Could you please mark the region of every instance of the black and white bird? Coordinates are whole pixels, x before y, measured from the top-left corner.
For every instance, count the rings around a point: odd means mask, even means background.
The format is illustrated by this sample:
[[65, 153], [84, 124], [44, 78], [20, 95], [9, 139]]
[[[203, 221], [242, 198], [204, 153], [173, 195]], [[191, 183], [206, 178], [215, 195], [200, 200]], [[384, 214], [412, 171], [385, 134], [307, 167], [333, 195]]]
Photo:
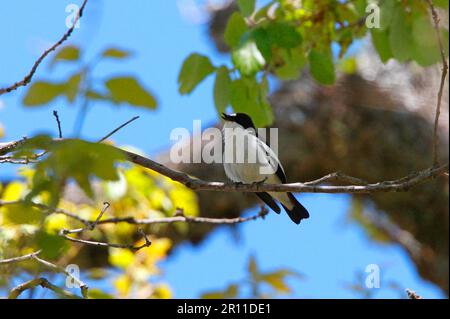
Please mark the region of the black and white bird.
[[[270, 147], [263, 141], [259, 138], [252, 120], [247, 114], [243, 113], [227, 114], [223, 113], [222, 117], [225, 121], [223, 127], [223, 163], [225, 172], [228, 178], [234, 182], [248, 184], [257, 183], [278, 184], [287, 182], [284, 170], [276, 155]], [[291, 219], [294, 223], [299, 224], [301, 220], [309, 218], [309, 214], [305, 207], [299, 203], [292, 193], [274, 192], [259, 192], [255, 194], [275, 212], [278, 214], [282, 211], [274, 199], [280, 202]]]

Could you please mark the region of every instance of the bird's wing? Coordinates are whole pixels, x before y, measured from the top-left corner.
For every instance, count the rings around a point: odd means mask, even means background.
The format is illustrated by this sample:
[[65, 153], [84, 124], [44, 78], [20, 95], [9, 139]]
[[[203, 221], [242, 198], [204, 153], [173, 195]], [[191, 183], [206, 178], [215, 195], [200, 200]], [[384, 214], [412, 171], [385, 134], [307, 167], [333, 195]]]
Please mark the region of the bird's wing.
[[283, 168], [278, 158], [271, 148], [265, 143], [260, 139], [258, 137], [258, 144], [264, 151], [267, 157], [271, 159], [269, 163], [272, 167], [276, 173], [275, 173], [282, 183], [286, 183], [287, 181], [285, 173]]

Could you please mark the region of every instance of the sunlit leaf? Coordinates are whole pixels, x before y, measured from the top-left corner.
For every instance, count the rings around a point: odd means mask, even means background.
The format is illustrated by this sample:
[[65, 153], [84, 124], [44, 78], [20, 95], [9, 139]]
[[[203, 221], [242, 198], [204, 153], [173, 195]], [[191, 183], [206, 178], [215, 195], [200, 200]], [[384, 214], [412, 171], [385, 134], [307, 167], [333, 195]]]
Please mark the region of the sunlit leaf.
[[240, 13], [234, 12], [229, 19], [226, 28], [224, 32], [224, 40], [227, 45], [233, 48], [239, 45], [242, 37], [247, 30], [248, 29], [245, 21]]
[[8, 205], [1, 208], [0, 212], [4, 213], [3, 214], [5, 224], [14, 224], [18, 225], [29, 224], [36, 224], [41, 221], [43, 216], [42, 212], [38, 209], [30, 205], [23, 203], [17, 203], [19, 204]]
[[255, 0], [236, 0], [236, 1], [238, 5], [239, 9], [244, 16], [250, 16], [253, 12], [255, 8]]
[[76, 73], [70, 77], [66, 84], [66, 89], [65, 94], [69, 102], [72, 103], [75, 99], [78, 93], [82, 77], [82, 73]]
[[23, 99], [22, 103], [26, 106], [35, 106], [40, 105], [47, 104], [52, 101], [57, 97], [63, 94], [65, 94], [66, 90], [66, 85], [59, 83], [53, 83], [41, 81], [37, 81], [33, 83], [28, 89]]
[[54, 65], [56, 63], [60, 61], [75, 61], [79, 60], [80, 56], [80, 51], [78, 47], [70, 45], [66, 45], [68, 46], [65, 46], [57, 52], [51, 61], [50, 65]]
[[187, 94], [191, 93], [193, 89], [209, 75], [214, 71], [214, 68], [210, 61], [208, 57], [195, 53], [194, 53], [189, 56], [184, 61], [178, 78], [179, 90], [180, 94]]
[[114, 248], [110, 249], [109, 257], [109, 261], [111, 265], [121, 268], [126, 269], [134, 260], [134, 255], [130, 250]]
[[102, 52], [102, 57], [113, 58], [117, 59], [121, 59], [129, 57], [131, 53], [130, 52], [126, 50], [113, 47], [107, 49]]
[[141, 85], [135, 78], [126, 76], [127, 77], [117, 77], [107, 80], [105, 84], [109, 91], [113, 101], [116, 103], [124, 103], [135, 106], [140, 106], [153, 109], [155, 108], [157, 104], [155, 99], [150, 92]]
[[254, 39], [251, 37], [244, 37], [243, 41], [237, 49], [232, 52], [232, 60], [237, 69], [245, 76], [252, 76], [263, 68], [266, 62]]
[[[26, 198], [32, 198], [45, 190], [51, 194], [53, 205], [58, 201], [61, 191], [61, 186], [69, 179], [73, 179], [85, 192], [89, 196], [93, 197], [93, 193], [89, 178], [96, 177], [103, 180], [118, 180], [119, 176], [115, 165], [117, 161], [124, 159], [124, 154], [117, 149], [105, 144], [93, 143], [75, 139], [66, 139], [61, 141], [35, 146], [50, 151], [48, 157], [35, 164], [36, 172], [33, 178], [33, 188]], [[36, 141], [42, 143], [42, 137], [40, 140], [30, 139], [27, 142], [28, 147]]]
[[216, 72], [216, 76], [214, 84], [214, 100], [216, 108], [218, 114], [225, 112], [226, 108], [230, 102], [230, 88], [231, 80], [229, 76], [229, 70], [225, 66], [219, 67]]

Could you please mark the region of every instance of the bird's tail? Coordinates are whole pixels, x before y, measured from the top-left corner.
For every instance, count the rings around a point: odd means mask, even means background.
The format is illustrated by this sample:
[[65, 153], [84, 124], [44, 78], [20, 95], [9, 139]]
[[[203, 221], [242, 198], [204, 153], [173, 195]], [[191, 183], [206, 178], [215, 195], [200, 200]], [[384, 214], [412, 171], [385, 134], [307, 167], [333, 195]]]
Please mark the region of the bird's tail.
[[292, 221], [297, 224], [299, 224], [300, 223], [302, 219], [306, 219], [309, 218], [309, 214], [305, 207], [299, 202], [297, 200], [292, 193], [287, 193], [287, 195], [289, 199], [292, 204], [292, 206], [290, 209], [286, 206], [283, 203], [282, 205]]

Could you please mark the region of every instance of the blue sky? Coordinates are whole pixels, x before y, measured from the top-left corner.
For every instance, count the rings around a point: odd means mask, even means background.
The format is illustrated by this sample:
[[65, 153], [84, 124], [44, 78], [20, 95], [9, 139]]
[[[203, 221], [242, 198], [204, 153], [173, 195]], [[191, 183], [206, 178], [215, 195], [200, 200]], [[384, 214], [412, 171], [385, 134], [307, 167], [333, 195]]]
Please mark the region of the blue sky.
[[[399, 293], [386, 287], [393, 280], [402, 287], [415, 290], [428, 299], [445, 297], [438, 288], [421, 280], [405, 252], [395, 245], [379, 245], [368, 240], [362, 229], [356, 225], [347, 223], [346, 218], [350, 197], [345, 195], [300, 194], [301, 200], [311, 213], [311, 218], [297, 227], [285, 216], [271, 215], [263, 221], [245, 223], [238, 227], [239, 241], [228, 228], [220, 228], [198, 248], [187, 244], [179, 247], [163, 265], [165, 279], [172, 287], [177, 298], [197, 297], [204, 291], [224, 288], [228, 283], [245, 277], [248, 255], [254, 254], [263, 272], [285, 267], [294, 269], [304, 274], [306, 278], [301, 281], [294, 279], [288, 281], [295, 292], [291, 297], [349, 298], [357, 296], [343, 286], [355, 281], [356, 273], [364, 270], [368, 264], [379, 264], [381, 271], [381, 288], [373, 295], [377, 298], [397, 298]], [[208, 78], [190, 96], [180, 96], [177, 91], [177, 77], [183, 59], [194, 51], [211, 56], [214, 64], [227, 63], [227, 56], [217, 54], [207, 35], [206, 25], [193, 23], [183, 18], [175, 1], [157, 1], [131, 0], [126, 2], [115, 0], [88, 2], [80, 27], [73, 34], [69, 41], [80, 46], [87, 61], [100, 51], [112, 45], [133, 50], [134, 58], [118, 63], [106, 61], [98, 65], [95, 75], [100, 78], [123, 74], [135, 74], [156, 96], [160, 104], [156, 111], [147, 111], [142, 109], [110, 106], [102, 103], [93, 104], [85, 123], [83, 137], [90, 139], [101, 137], [119, 124], [138, 114], [141, 118], [115, 136], [117, 144], [133, 145], [153, 156], [168, 147], [170, 131], [175, 127], [192, 128], [192, 119], [201, 119], [206, 125], [217, 120], [212, 98], [212, 78]], [[9, 32], [3, 32], [0, 56], [0, 86], [5, 86], [24, 77], [39, 54], [65, 32], [66, 5], [76, 1], [33, 1], [17, 0], [3, 3], [0, 13], [0, 27]], [[58, 109], [66, 136], [72, 131], [78, 105], [68, 105], [64, 99], [59, 99], [47, 107], [27, 109], [21, 105], [24, 88], [0, 97], [0, 122], [4, 126], [6, 134], [3, 140], [7, 141], [45, 131], [57, 132], [51, 112]], [[51, 70], [44, 61], [34, 79], [58, 79], [70, 74], [70, 65], [60, 65]], [[15, 173], [15, 166], [1, 166], [0, 178], [12, 177]]]

